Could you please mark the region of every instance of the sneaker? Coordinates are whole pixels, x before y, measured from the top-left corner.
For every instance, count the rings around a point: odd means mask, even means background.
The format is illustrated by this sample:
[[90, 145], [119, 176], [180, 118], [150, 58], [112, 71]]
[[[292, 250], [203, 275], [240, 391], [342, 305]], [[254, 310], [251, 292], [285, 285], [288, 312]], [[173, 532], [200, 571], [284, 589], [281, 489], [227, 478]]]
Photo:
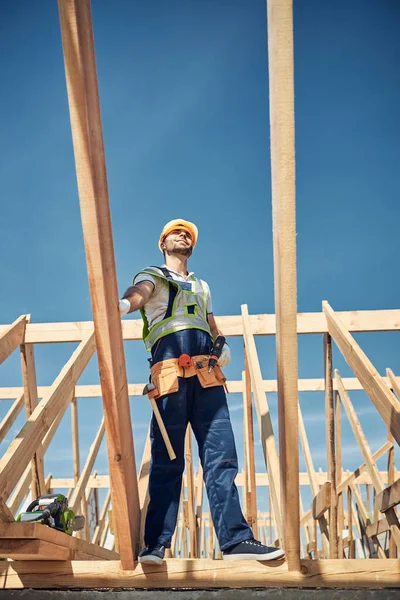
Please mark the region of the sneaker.
[[145, 563], [160, 564], [164, 561], [165, 548], [163, 545], [159, 544], [152, 547], [146, 546], [139, 554], [138, 559], [140, 563]]
[[283, 557], [285, 553], [283, 549], [264, 545], [259, 541], [253, 539], [249, 540], [246, 540], [223, 551], [223, 560], [256, 560], [263, 561], [279, 559]]

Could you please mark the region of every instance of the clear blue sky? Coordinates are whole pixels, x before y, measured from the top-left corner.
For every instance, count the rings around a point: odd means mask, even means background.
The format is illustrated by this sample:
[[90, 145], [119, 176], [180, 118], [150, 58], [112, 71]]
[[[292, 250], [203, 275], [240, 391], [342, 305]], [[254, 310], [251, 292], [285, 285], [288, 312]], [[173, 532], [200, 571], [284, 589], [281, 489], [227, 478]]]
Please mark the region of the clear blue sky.
[[[123, 292], [139, 269], [162, 260], [156, 244], [161, 228], [169, 219], [183, 217], [199, 225], [199, 241], [189, 266], [211, 284], [215, 315], [240, 315], [240, 305], [247, 302], [250, 313], [274, 313], [269, 138], [268, 77], [265, 0], [118, 0], [93, 0], [92, 8], [119, 290]], [[319, 311], [324, 298], [337, 310], [398, 308], [400, 289], [398, 274], [400, 197], [399, 140], [400, 3], [394, 0], [294, 0], [297, 199], [298, 311]], [[55, 0], [14, 0], [0, 5], [1, 96], [0, 179], [1, 188], [0, 261], [0, 323], [10, 323], [21, 314], [30, 313], [34, 322], [91, 320], [91, 313], [76, 183], [57, 7]], [[316, 466], [325, 468], [323, 395], [300, 395]], [[395, 333], [360, 335], [356, 337], [382, 374], [388, 365], [398, 372], [399, 336]], [[39, 385], [50, 384], [73, 350], [73, 345], [37, 347], [36, 356]], [[323, 376], [321, 337], [299, 338], [299, 373], [302, 378]], [[46, 460], [46, 470], [62, 476], [72, 475], [68, 416]], [[79, 400], [82, 463], [102, 416], [100, 399]], [[366, 396], [351, 394], [375, 451], [385, 440], [385, 430]], [[132, 405], [137, 463], [140, 459], [150, 413], [147, 398], [133, 398]], [[147, 378], [146, 354], [140, 342], [126, 344], [129, 382], [141, 382]], [[275, 378], [274, 340], [257, 340], [264, 378]], [[0, 367], [0, 386], [21, 385], [19, 357], [15, 355]], [[345, 467], [354, 468], [363, 461], [348, 427], [344, 426]], [[243, 453], [241, 397], [229, 396], [240, 459]], [[242, 377], [242, 341], [232, 340], [233, 360], [226, 373], [232, 380]], [[81, 383], [98, 382], [96, 361], [92, 361]], [[351, 372], [335, 352], [335, 362], [345, 377]], [[107, 472], [106, 456], [103, 450], [97, 465], [99, 472]], [[276, 422], [276, 396], [270, 394], [271, 412]], [[262, 455], [257, 445], [257, 466], [262, 471]], [[9, 401], [1, 401], [1, 416], [9, 408]]]

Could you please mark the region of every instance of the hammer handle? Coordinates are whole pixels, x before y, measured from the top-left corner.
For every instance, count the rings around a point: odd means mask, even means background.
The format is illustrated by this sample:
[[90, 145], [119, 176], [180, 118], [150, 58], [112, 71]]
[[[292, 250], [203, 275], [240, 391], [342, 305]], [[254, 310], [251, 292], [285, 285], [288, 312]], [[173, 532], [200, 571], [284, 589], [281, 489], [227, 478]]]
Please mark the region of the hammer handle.
[[176, 459], [176, 455], [171, 444], [168, 434], [163, 421], [156, 402], [153, 398], [149, 398], [155, 416], [162, 435], [164, 441], [166, 446], [169, 457], [172, 460]]

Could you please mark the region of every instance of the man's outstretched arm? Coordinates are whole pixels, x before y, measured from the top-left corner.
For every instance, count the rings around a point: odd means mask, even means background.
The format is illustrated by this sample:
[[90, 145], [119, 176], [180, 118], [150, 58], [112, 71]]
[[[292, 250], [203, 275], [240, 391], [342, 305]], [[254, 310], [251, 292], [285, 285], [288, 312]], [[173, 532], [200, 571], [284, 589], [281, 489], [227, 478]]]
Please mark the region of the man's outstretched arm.
[[129, 287], [125, 292], [120, 303], [120, 310], [121, 314], [126, 314], [132, 312], [141, 308], [147, 303], [151, 296], [154, 290], [154, 284], [149, 281], [143, 281]]

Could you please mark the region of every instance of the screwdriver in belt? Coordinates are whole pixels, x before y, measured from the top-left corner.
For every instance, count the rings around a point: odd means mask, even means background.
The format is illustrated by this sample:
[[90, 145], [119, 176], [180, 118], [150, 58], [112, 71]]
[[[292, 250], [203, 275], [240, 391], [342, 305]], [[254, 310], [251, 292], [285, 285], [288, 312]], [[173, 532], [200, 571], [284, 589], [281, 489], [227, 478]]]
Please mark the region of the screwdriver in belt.
[[217, 336], [213, 344], [212, 348], [210, 352], [208, 373], [210, 373], [217, 363], [221, 355], [223, 347], [227, 339], [223, 336]]

